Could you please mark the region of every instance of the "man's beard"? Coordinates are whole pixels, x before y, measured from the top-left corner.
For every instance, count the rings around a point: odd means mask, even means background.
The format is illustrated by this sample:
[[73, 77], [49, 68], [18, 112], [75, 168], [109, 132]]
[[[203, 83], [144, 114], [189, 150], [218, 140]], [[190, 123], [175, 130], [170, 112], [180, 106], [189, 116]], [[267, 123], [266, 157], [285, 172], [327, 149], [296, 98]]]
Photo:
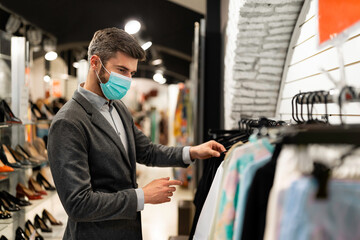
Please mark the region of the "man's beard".
[[105, 79], [105, 70], [102, 68], [101, 67], [99, 74], [98, 75], [101, 81], [101, 83], [105, 84], [107, 81], [107, 79]]

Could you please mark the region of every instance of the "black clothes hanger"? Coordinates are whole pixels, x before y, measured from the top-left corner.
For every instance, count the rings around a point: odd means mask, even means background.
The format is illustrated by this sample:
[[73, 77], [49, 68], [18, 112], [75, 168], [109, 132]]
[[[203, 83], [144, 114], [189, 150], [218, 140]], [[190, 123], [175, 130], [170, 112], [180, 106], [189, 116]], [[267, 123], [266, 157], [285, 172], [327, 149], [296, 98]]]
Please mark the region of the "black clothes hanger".
[[318, 189], [316, 194], [316, 198], [319, 199], [326, 199], [328, 196], [328, 182], [331, 176], [333, 169], [340, 167], [344, 162], [345, 158], [353, 154], [356, 149], [360, 148], [360, 146], [356, 145], [355, 145], [347, 152], [340, 157], [339, 162], [340, 163], [335, 166], [331, 167], [329, 167], [322, 163], [318, 161], [314, 161], [314, 168], [312, 174], [317, 181], [318, 183]]

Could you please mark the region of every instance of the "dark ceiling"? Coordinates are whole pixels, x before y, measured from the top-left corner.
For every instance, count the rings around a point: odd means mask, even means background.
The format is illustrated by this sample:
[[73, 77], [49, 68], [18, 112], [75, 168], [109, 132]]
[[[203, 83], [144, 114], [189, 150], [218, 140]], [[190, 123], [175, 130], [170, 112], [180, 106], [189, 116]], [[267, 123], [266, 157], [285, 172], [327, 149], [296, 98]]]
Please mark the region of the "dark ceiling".
[[189, 65], [191, 60], [193, 35], [195, 22], [199, 22], [204, 16], [198, 13], [168, 1], [164, 0], [133, 0], [129, 1], [111, 0], [104, 0], [100, 1], [94, 0], [37, 0], [33, 1], [25, 0], [0, 0], [0, 28], [4, 31], [9, 12], [13, 12], [29, 22], [29, 24], [37, 27], [49, 34], [57, 37], [58, 51], [62, 51], [61, 56], [66, 57], [69, 65], [74, 59], [73, 50], [79, 48], [86, 48], [93, 35], [96, 30], [108, 27], [116, 27], [123, 28], [128, 19], [136, 19], [140, 21], [142, 26], [138, 37], [146, 41], [149, 40], [153, 42], [153, 46], [148, 51], [148, 61], [139, 65], [139, 76], [151, 78], [154, 73], [154, 67], [149, 64], [154, 55], [159, 55], [163, 60], [167, 76], [164, 76], [171, 82], [175, 82], [189, 77]]

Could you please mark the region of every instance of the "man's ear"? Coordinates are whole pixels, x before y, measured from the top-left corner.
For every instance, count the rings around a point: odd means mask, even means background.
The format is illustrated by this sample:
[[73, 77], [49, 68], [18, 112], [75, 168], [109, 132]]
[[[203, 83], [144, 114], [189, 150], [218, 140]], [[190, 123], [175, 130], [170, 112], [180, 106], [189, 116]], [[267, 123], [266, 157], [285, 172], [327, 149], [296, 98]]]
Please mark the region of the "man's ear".
[[101, 65], [100, 61], [99, 60], [99, 56], [95, 55], [93, 55], [90, 59], [90, 68], [93, 70], [98, 71], [99, 67], [99, 65]]

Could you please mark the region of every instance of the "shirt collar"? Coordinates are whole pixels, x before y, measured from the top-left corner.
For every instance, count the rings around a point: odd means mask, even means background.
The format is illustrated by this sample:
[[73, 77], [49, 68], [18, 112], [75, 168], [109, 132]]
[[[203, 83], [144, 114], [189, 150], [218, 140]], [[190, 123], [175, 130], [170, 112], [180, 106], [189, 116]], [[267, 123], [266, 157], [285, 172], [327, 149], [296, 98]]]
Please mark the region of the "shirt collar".
[[83, 87], [84, 83], [82, 83], [78, 85], [78, 92], [90, 102], [96, 109], [100, 111], [101, 108], [105, 105], [112, 104], [112, 101], [109, 102], [109, 101], [98, 95], [88, 90]]

